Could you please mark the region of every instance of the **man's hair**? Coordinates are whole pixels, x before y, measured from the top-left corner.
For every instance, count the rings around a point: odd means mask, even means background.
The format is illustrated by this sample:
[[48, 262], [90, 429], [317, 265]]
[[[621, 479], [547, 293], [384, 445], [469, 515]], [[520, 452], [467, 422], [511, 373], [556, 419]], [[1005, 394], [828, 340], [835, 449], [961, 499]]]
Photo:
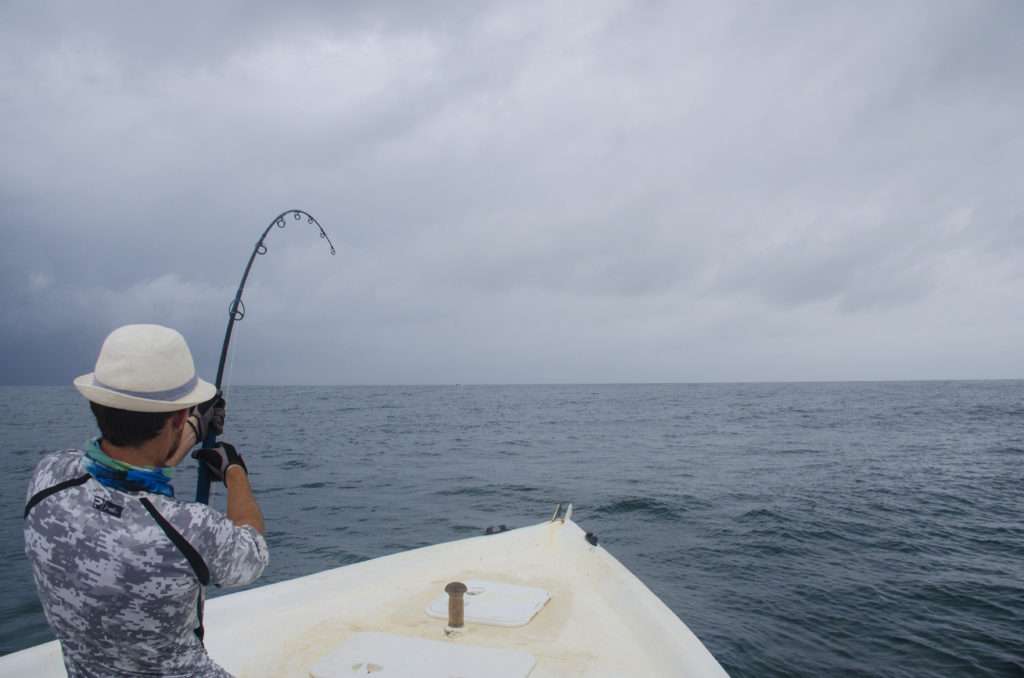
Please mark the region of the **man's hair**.
[[127, 411], [90, 402], [90, 406], [95, 417], [103, 439], [114, 445], [121, 447], [138, 447], [157, 436], [174, 412], [162, 412], [156, 413]]

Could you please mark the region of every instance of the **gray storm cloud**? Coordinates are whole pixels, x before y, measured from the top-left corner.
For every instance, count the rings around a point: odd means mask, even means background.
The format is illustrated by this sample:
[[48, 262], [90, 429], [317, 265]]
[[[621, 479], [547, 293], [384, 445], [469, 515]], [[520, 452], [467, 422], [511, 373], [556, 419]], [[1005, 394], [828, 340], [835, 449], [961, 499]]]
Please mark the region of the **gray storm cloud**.
[[336, 257], [301, 223], [271, 234], [268, 256], [258, 260], [246, 298], [250, 313], [239, 329], [233, 379], [240, 383], [390, 383], [749, 380], [1021, 377], [1024, 324], [1016, 308], [1024, 290], [1023, 172], [1024, 49], [1017, 36], [1024, 14], [1019, 3], [703, 3], [423, 3], [413, 8], [331, 3], [134, 6], [39, 2], [0, 8], [0, 137], [6, 161], [0, 165], [0, 348], [6, 356], [0, 383], [63, 383], [90, 368], [103, 335], [122, 322], [164, 322], [185, 332], [204, 372], [212, 372], [230, 300], [249, 251], [270, 217], [291, 206], [315, 213], [339, 247]]

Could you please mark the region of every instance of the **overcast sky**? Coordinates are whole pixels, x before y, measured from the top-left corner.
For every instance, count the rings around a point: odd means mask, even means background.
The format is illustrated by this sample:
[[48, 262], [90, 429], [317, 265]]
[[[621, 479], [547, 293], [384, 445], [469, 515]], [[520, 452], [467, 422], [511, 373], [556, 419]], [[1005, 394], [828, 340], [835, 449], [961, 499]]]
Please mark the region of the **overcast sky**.
[[91, 370], [102, 338], [120, 323], [157, 321], [183, 331], [205, 377], [212, 379], [231, 299], [252, 246], [272, 217], [289, 207], [304, 208], [322, 222], [339, 250], [333, 258], [313, 227], [298, 221], [272, 233], [246, 288], [247, 317], [235, 329], [231, 383], [359, 384], [1024, 378], [1024, 2], [608, 2], [539, 3], [197, 3], [7, 2], [0, 6], [0, 352], [0, 383], [62, 383]]

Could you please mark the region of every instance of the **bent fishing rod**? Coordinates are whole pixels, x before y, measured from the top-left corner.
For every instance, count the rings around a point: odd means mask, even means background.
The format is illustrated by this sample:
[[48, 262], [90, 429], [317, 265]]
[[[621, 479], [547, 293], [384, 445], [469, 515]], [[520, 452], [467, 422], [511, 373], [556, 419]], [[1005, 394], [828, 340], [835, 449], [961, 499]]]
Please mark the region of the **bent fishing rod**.
[[[221, 350], [215, 385], [220, 390], [224, 374], [226, 359], [235, 323], [245, 318], [245, 306], [242, 300], [243, 291], [255, 259], [257, 255], [265, 255], [268, 250], [264, 240], [275, 226], [282, 229], [286, 227], [289, 215], [294, 222], [305, 218], [306, 222], [317, 227], [321, 238], [327, 241], [332, 256], [336, 254], [336, 250], [325, 230], [313, 216], [299, 208], [283, 212], [273, 219], [263, 232], [256, 244], [244, 270], [238, 289], [228, 311], [229, 318]], [[205, 465], [200, 462], [196, 493], [196, 501], [205, 504], [209, 503], [211, 476]], [[210, 433], [203, 442], [203, 447], [213, 447], [216, 443], [216, 435]]]

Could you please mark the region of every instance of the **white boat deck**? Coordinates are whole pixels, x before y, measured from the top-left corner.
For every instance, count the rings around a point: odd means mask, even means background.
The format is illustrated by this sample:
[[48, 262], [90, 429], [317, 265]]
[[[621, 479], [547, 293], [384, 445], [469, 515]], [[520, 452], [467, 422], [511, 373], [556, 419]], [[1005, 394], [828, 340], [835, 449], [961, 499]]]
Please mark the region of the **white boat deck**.
[[[685, 625], [631, 573], [601, 547], [588, 544], [581, 529], [569, 519], [409, 551], [213, 599], [206, 605], [207, 650], [220, 664], [239, 677], [309, 677], [311, 668], [359, 632], [383, 633], [468, 646], [478, 646], [526, 652], [537, 659], [529, 678], [620, 676], [725, 676], [724, 670]], [[429, 616], [425, 610], [449, 582], [478, 579], [541, 588], [552, 597], [526, 626], [491, 626], [468, 621], [463, 633], [446, 637], [446, 621]], [[52, 643], [0, 658], [0, 675], [64, 676], [57, 645]], [[352, 668], [352, 675], [366, 675], [366, 667]]]

